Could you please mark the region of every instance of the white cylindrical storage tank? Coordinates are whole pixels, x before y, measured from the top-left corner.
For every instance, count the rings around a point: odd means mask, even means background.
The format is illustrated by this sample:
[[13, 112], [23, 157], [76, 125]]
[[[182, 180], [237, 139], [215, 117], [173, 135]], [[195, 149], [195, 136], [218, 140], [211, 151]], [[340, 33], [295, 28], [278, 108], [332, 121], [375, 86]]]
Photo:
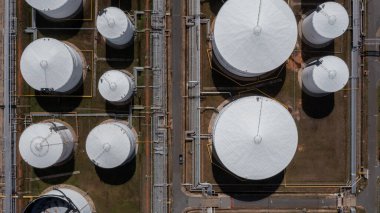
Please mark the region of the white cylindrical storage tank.
[[49, 18], [58, 20], [63, 19], [65, 19], [71, 17], [77, 13], [82, 7], [83, 1], [81, 0], [26, 0], [27, 3], [32, 7], [38, 11], [43, 15]]
[[119, 47], [121, 48], [126, 46], [130, 42], [133, 37], [135, 28], [128, 16], [120, 9], [115, 7], [109, 7], [99, 12], [96, 23], [97, 29], [102, 36], [114, 47]]
[[257, 180], [266, 179], [276, 175], [285, 169], [292, 159], [296, 151], [298, 140], [297, 128], [293, 118], [286, 108], [276, 101], [269, 98], [258, 96], [249, 96], [234, 101], [226, 105], [218, 114], [213, 125], [213, 143], [214, 153], [222, 165], [235, 175], [248, 180]]
[[25, 129], [21, 135], [19, 142], [19, 149], [22, 159], [31, 166], [37, 168], [47, 168], [61, 163], [67, 160], [72, 154], [76, 137], [75, 133], [69, 125], [60, 121], [55, 120], [53, 121], [47, 121], [31, 125]]
[[22, 54], [20, 63], [21, 73], [25, 81], [34, 89], [40, 91], [51, 91], [59, 93], [66, 93], [70, 92], [77, 87], [83, 78], [83, 66], [84, 62], [80, 54], [72, 44], [62, 42], [52, 38], [42, 38], [34, 41], [26, 47]]
[[90, 199], [84, 192], [71, 186], [67, 187], [59, 186], [61, 187], [54, 188], [48, 191], [39, 197], [35, 200], [28, 204], [23, 213], [39, 213], [46, 212], [65, 213], [70, 212], [87, 213], [91, 213], [95, 212], [92, 201]]
[[340, 36], [347, 30], [349, 23], [349, 17], [347, 12], [345, 8], [341, 4], [334, 2], [325, 2], [317, 7], [317, 9], [305, 18], [302, 23], [302, 32], [304, 39], [312, 44], [319, 45], [324, 44]]
[[96, 166], [107, 169], [111, 169], [123, 165], [131, 160], [135, 156], [136, 148], [136, 136], [132, 129], [126, 123], [119, 121], [109, 121], [101, 124], [92, 129], [88, 136], [86, 140], [86, 150], [87, 154], [90, 159]]
[[126, 73], [122, 71], [115, 70], [111, 70], [106, 72], [100, 77], [98, 84], [98, 88], [99, 92], [103, 98], [110, 102], [115, 103], [124, 103], [129, 100], [133, 95], [136, 87], [135, 86], [134, 80]]
[[254, 77], [271, 71], [277, 68], [287, 60], [295, 47], [297, 36], [297, 26], [294, 14], [285, 1], [281, 0], [230, 0], [224, 3], [217, 16], [214, 25], [212, 44], [214, 57], [215, 56], [217, 61], [227, 72], [239, 77]]
[[302, 86], [305, 92], [311, 95], [319, 96], [325, 94], [332, 93], [342, 89], [347, 83], [349, 78], [349, 70], [347, 64], [343, 60], [338, 57], [334, 56], [326, 56], [314, 61], [309, 63], [302, 71]]

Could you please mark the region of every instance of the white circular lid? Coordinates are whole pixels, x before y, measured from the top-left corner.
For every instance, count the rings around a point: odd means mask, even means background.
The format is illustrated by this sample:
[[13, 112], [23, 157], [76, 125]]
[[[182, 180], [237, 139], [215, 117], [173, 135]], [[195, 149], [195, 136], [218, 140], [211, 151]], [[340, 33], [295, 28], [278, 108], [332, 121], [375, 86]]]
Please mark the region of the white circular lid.
[[265, 179], [273, 176], [284, 170], [291, 161], [296, 151], [298, 140], [297, 128], [294, 120], [286, 108], [276, 101], [265, 97], [253, 96], [237, 99], [226, 106], [220, 111], [213, 128], [213, 145], [217, 155], [222, 164], [230, 171], [236, 175], [245, 179], [256, 180]]
[[34, 124], [25, 129], [21, 135], [19, 142], [19, 149], [21, 156], [27, 163], [33, 167], [38, 168], [46, 168], [54, 165], [60, 158], [62, 154], [65, 142], [62, 138], [60, 134], [50, 129], [52, 125], [48, 123], [37, 123], [39, 124]]
[[297, 26], [294, 14], [284, 0], [229, 0], [223, 5], [218, 14], [215, 21], [214, 32], [214, 41], [221, 56], [233, 67], [244, 72], [252, 74], [261, 74], [272, 70], [278, 67], [287, 60], [295, 47], [297, 36]]
[[91, 161], [98, 166], [102, 168], [114, 168], [123, 164], [128, 158], [131, 151], [131, 142], [128, 134], [132, 134], [131, 133], [126, 125], [119, 123], [113, 122], [101, 124], [92, 129], [87, 138], [86, 143], [86, 150], [87, 154]]
[[122, 100], [130, 91], [130, 77], [126, 74], [120, 71], [116, 70], [111, 70], [106, 72], [100, 77], [98, 85], [98, 89], [103, 98], [107, 100], [112, 102], [112, 101], [116, 102]]
[[[57, 189], [61, 191], [53, 190], [48, 192], [44, 195], [51, 195], [62, 196], [63, 194], [70, 199], [73, 203], [80, 211], [80, 213], [92, 213], [91, 207], [85, 197], [79, 193], [71, 189], [65, 188], [59, 188]], [[51, 209], [46, 209], [46, 212], [53, 212], [66, 213], [68, 209], [67, 206], [58, 205], [53, 203], [51, 203]]]
[[128, 17], [127, 16], [121, 9], [114, 7], [110, 7], [106, 8], [98, 15], [96, 25], [98, 30], [101, 35], [107, 38], [112, 39], [117, 38], [124, 34], [128, 27], [129, 23]]
[[349, 17], [347, 12], [345, 8], [341, 4], [334, 2], [326, 2], [318, 6], [322, 8], [319, 12], [315, 11], [313, 16], [313, 20], [312, 22], [313, 26], [318, 33], [324, 37], [333, 39], [341, 35], [345, 32], [348, 27], [349, 23]]
[[21, 73], [24, 79], [30, 86], [36, 90], [40, 90], [42, 88], [52, 88], [56, 90], [60, 88], [66, 84], [72, 75], [74, 63], [73, 58], [68, 49], [64, 43], [52, 38], [42, 38], [34, 41], [26, 47], [22, 54], [20, 63]]
[[54, 10], [61, 7], [67, 3], [68, 3], [69, 0], [26, 0], [27, 3], [34, 8], [38, 10], [46, 11], [47, 10]]
[[338, 57], [334, 56], [325, 56], [318, 60], [322, 63], [319, 65], [315, 65], [313, 72], [313, 80], [317, 87], [324, 91], [328, 93], [335, 92], [342, 89], [347, 83], [349, 78], [349, 70], [347, 64], [343, 60]]

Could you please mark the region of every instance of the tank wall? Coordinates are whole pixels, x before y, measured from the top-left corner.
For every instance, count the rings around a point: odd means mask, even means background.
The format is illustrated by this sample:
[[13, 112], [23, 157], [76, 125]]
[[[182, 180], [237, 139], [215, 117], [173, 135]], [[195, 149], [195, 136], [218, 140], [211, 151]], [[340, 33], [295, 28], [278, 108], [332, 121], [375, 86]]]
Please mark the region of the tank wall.
[[127, 101], [133, 96], [135, 88], [135, 84], [132, 78], [126, 74], [125, 74], [127, 77], [129, 84], [128, 93], [119, 101], [121, 102], [125, 102]]
[[319, 34], [316, 30], [313, 25], [313, 20], [314, 14], [317, 12], [313, 12], [304, 19], [302, 23], [302, 34], [304, 38], [305, 39], [309, 42], [313, 44], [320, 45], [328, 42], [332, 40], [331, 38], [327, 38]]
[[50, 18], [60, 20], [58, 19], [63, 19], [68, 18], [74, 15], [75, 15], [75, 13], [79, 11], [80, 8], [82, 8], [83, 2], [83, 0], [67, 0], [65, 4], [61, 6], [61, 7], [54, 10], [44, 11], [39, 10], [42, 14]]
[[320, 89], [315, 83], [313, 78], [313, 74], [315, 66], [316, 65], [312, 65], [307, 67], [302, 70], [302, 84], [305, 89], [309, 92], [316, 94], [321, 94], [326, 93], [326, 92]]
[[123, 164], [127, 163], [128, 162], [135, 156], [136, 150], [136, 140], [137, 140], [135, 135], [132, 130], [129, 126], [123, 123], [119, 122], [114, 122], [113, 124], [118, 126], [122, 128], [126, 133], [129, 139], [130, 143], [130, 147], [131, 147], [130, 151], [126, 160]]
[[67, 82], [60, 88], [55, 91], [58, 92], [65, 93], [69, 92], [79, 85], [83, 77], [83, 62], [81, 57], [79, 53], [72, 47], [66, 44], [65, 45], [66, 47], [70, 53], [72, 57], [73, 63], [73, 71], [71, 76]]
[[[57, 164], [62, 162], [68, 159], [72, 153], [74, 148], [74, 145], [75, 137], [68, 127], [66, 126], [67, 128], [68, 129], [58, 131], [61, 137], [64, 142], [64, 146], [60, 159], [55, 163]], [[59, 127], [65, 126], [65, 124], [64, 124], [60, 122], [54, 122], [55, 125]]]
[[128, 26], [124, 33], [117, 38], [112, 39], [108, 38], [106, 38], [108, 42], [112, 44], [115, 47], [125, 47], [132, 39], [134, 35], [135, 28], [131, 21], [130, 20], [128, 16], [127, 18], [128, 22]]

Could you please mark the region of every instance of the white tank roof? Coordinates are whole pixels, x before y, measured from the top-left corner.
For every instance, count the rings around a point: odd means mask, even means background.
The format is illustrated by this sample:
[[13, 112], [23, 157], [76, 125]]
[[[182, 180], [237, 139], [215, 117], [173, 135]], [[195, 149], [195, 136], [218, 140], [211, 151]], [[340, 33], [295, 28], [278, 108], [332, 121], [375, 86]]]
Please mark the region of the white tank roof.
[[[326, 93], [330, 93], [335, 92], [342, 89], [347, 83], [349, 78], [349, 70], [347, 64], [343, 60], [338, 57], [334, 56], [326, 56], [319, 59], [320, 65], [312, 65], [311, 69], [313, 82], [318, 88]], [[310, 92], [313, 92], [312, 88]]]
[[104, 9], [103, 13], [102, 13], [98, 15], [96, 25], [98, 30], [100, 34], [108, 39], [114, 39], [119, 37], [123, 35], [128, 28], [130, 27], [131, 23], [129, 19], [125, 13], [120, 9], [115, 7], [109, 7], [105, 9]]
[[122, 123], [118, 122], [108, 122], [99, 125], [92, 129], [87, 138], [86, 143], [86, 151], [88, 156], [93, 163], [102, 168], [114, 168], [122, 165], [134, 155], [135, 151], [135, 140], [134, 136], [132, 132], [128, 126]]
[[111, 102], [122, 102], [127, 100], [133, 95], [134, 91], [134, 84], [131, 78], [126, 74], [120, 71], [116, 70], [111, 70], [106, 72], [100, 77], [98, 85], [98, 89], [103, 98]]
[[297, 26], [294, 14], [284, 0], [228, 0], [221, 8], [216, 18], [214, 27], [213, 50], [216, 57], [221, 65], [234, 74], [245, 77], [253, 77], [270, 71], [278, 67], [288, 59], [295, 46], [297, 38]]
[[[42, 38], [34, 41], [28, 45], [22, 53], [20, 65], [22, 75], [24, 79], [30, 86], [36, 90], [41, 90], [41, 88], [51, 88], [57, 91], [69, 84], [72, 84], [73, 76], [77, 76], [74, 81], [78, 81], [82, 74], [81, 71], [81, 67], [82, 63], [78, 57], [76, 52], [64, 43], [52, 38]], [[78, 72], [80, 73], [73, 73]]]
[[298, 140], [297, 128], [294, 120], [286, 108], [276, 101], [265, 97], [255, 96], [251, 96], [238, 99], [225, 106], [219, 113], [213, 127], [213, 146], [220, 162], [230, 171], [236, 175], [245, 179], [256, 180], [265, 179], [273, 176], [279, 173], [285, 169], [292, 159], [296, 151]]
[[72, 151], [73, 144], [72, 146], [73, 141], [67, 141], [72, 140], [72, 136], [63, 137], [59, 132], [52, 130], [53, 124], [49, 123], [39, 123], [37, 124], [33, 124], [24, 130], [20, 137], [19, 144], [19, 149], [21, 156], [27, 163], [33, 167], [38, 168], [46, 168], [52, 166], [60, 161], [62, 157], [67, 157], [71, 153], [66, 153]]
[[341, 4], [334, 2], [326, 2], [318, 6], [322, 9], [318, 12], [316, 10], [313, 14], [312, 24], [317, 33], [324, 37], [333, 39], [340, 36], [345, 32], [348, 27], [349, 23], [349, 17], [347, 12], [345, 8]]
[[[78, 192], [68, 188], [58, 188], [58, 190], [52, 190], [43, 195], [47, 196], [51, 195], [58, 196], [62, 196], [63, 194], [70, 199], [73, 203], [80, 211], [80, 213], [92, 213], [91, 207], [85, 197]], [[45, 212], [49, 212], [66, 213], [69, 209], [67, 205], [58, 205], [55, 203], [50, 203], [51, 207], [50, 209], [46, 209]]]
[[74, 13], [78, 11], [78, 10], [82, 4], [82, 0], [26, 0], [27, 3], [34, 8], [49, 17], [55, 19], [60, 19], [67, 18], [74, 14]]

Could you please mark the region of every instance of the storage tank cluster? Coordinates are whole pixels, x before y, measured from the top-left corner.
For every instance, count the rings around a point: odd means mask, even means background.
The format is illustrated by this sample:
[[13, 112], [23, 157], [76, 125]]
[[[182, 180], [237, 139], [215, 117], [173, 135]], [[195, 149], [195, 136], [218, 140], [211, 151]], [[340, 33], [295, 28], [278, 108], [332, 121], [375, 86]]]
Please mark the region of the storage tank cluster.
[[97, 17], [96, 26], [98, 31], [107, 41], [110, 45], [116, 48], [123, 48], [127, 46], [132, 39], [134, 35], [134, 30], [135, 30], [134, 26], [129, 18], [121, 9], [114, 7], [109, 7], [100, 11]]
[[[19, 149], [21, 156], [26, 163], [33, 167], [43, 169], [63, 164], [72, 156], [77, 138], [72, 127], [68, 124], [58, 120], [52, 121], [48, 120], [39, 123], [33, 124], [26, 128], [21, 135], [19, 142]], [[109, 169], [124, 165], [134, 158], [137, 151], [137, 144], [136, 146], [137, 135], [136, 131], [125, 121], [113, 120], [107, 120], [94, 128], [87, 137], [86, 144], [86, 149], [89, 159], [98, 167]]]
[[46, 91], [60, 93], [70, 93], [82, 83], [85, 60], [78, 49], [73, 44], [66, 42], [62, 42], [52, 38], [40, 38], [29, 44], [25, 49], [22, 54], [20, 63], [21, 73], [25, 81], [34, 89], [38, 91]]
[[292, 11], [286, 2], [282, 0], [228, 0], [222, 7], [218, 13], [214, 23], [213, 36], [212, 42], [213, 52], [217, 62], [227, 73], [237, 77], [241, 77], [245, 78], [254, 77], [267, 73], [277, 68], [286, 61], [293, 51], [297, 40], [297, 26], [295, 17]]
[[257, 180], [266, 179], [276, 175], [285, 169], [292, 159], [296, 151], [298, 140], [297, 128], [294, 120], [288, 110], [275, 100], [269, 98], [258, 96], [250, 96], [235, 100], [223, 107], [219, 112], [213, 123], [212, 132], [214, 153], [219, 162], [232, 173], [242, 178], [250, 180]]
[[26, 213], [38, 213], [47, 212], [64, 213], [70, 212], [85, 213], [96, 213], [95, 207], [90, 197], [86, 193], [79, 189], [75, 187], [68, 185], [60, 185], [58, 186], [52, 187], [45, 192], [36, 199], [29, 203], [26, 207], [23, 212]]
[[83, 0], [26, 0], [27, 3], [32, 7], [38, 11], [44, 16], [51, 19], [56, 20], [61, 20], [69, 18], [75, 15], [79, 12], [83, 5]]

